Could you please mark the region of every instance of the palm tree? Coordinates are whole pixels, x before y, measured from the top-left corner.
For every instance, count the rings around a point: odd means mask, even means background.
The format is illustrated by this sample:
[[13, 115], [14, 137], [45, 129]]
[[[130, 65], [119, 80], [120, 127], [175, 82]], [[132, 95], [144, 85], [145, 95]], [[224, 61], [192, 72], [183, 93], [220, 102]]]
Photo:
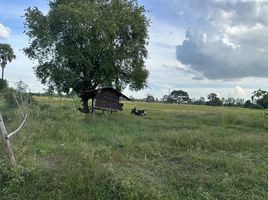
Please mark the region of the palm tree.
[[9, 44], [6, 44], [0, 43], [0, 62], [2, 70], [2, 81], [4, 78], [4, 70], [6, 66], [7, 63], [12, 61], [12, 60], [16, 58], [16, 56], [14, 54], [13, 50]]

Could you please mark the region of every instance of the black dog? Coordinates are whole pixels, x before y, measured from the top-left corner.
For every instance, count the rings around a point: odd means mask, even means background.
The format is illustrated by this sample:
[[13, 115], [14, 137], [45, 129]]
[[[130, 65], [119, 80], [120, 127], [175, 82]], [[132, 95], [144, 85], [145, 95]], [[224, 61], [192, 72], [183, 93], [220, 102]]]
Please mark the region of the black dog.
[[137, 110], [135, 106], [131, 111], [131, 114], [134, 114], [138, 116], [146, 116], [146, 111], [144, 110]]

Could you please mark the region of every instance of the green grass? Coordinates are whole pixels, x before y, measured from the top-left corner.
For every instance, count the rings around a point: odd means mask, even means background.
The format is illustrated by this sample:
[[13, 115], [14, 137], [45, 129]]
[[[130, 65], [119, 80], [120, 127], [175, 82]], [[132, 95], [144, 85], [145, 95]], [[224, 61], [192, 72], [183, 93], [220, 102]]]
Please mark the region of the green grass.
[[[74, 106], [79, 102], [66, 99], [61, 100], [54, 98], [38, 98], [40, 106], [31, 111], [29, 120], [24, 128], [16, 138], [12, 139], [17, 160], [18, 166], [11, 168], [7, 165], [3, 154], [0, 161], [0, 199], [100, 199], [264, 199], [268, 199], [268, 118], [263, 111], [237, 108], [231, 108], [185, 105], [175, 105], [151, 103], [133, 103], [125, 102], [124, 112], [106, 115], [100, 112], [94, 116], [81, 114]], [[8, 131], [13, 130], [19, 123], [19, 116], [13, 112], [7, 112], [1, 103], [0, 108], [6, 122]], [[129, 114], [130, 109], [135, 106], [146, 110], [148, 115], [144, 117], [137, 117]]]

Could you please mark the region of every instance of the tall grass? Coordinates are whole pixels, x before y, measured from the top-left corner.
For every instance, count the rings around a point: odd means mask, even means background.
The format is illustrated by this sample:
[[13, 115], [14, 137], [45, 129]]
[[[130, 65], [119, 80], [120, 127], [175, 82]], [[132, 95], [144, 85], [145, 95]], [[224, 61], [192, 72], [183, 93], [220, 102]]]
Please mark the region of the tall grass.
[[[124, 102], [124, 112], [106, 115], [99, 112], [95, 116], [82, 114], [76, 110], [77, 101], [52, 98], [38, 98], [39, 106], [32, 111], [26, 125], [18, 137], [12, 140], [18, 164], [15, 168], [9, 167], [2, 155], [0, 162], [0, 198], [5, 199], [268, 199], [268, 119], [262, 111], [237, 108], [226, 108], [202, 106], [147, 103], [132, 103]], [[129, 114], [130, 109], [135, 106], [147, 110], [148, 115], [144, 117], [138, 117]], [[5, 116], [8, 130], [16, 126], [15, 114], [10, 113]]]

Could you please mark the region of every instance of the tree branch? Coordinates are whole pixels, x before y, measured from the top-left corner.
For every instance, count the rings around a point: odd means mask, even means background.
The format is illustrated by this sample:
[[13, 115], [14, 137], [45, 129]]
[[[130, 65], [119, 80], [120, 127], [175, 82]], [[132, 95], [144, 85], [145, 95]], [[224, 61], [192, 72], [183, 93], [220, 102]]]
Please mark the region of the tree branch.
[[7, 134], [8, 139], [14, 135], [21, 129], [25, 122], [27, 118], [27, 114], [26, 112], [24, 119], [21, 124], [18, 128], [19, 129], [17, 129], [8, 135]]

